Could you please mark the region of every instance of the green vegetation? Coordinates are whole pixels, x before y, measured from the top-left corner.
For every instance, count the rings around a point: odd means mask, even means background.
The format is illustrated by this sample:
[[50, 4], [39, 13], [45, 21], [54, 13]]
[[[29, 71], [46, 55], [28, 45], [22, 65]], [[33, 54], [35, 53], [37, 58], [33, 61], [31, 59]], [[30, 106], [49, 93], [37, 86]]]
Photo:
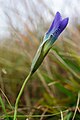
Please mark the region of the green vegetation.
[[[60, 38], [55, 44], [44, 61], [39, 69], [30, 79], [29, 83], [25, 86], [24, 92], [19, 103], [18, 113], [17, 117], [22, 120], [26, 119], [28, 117], [33, 120], [36, 119], [43, 119], [52, 120], [52, 119], [56, 120], [60, 119], [65, 120], [69, 120], [73, 118], [74, 115], [75, 119], [76, 120], [80, 119], [80, 114], [79, 116], [80, 108], [79, 104], [80, 94], [80, 65], [79, 44], [77, 44], [80, 40], [76, 41], [74, 37], [75, 36], [72, 36], [73, 32], [70, 31], [71, 35], [69, 35], [65, 37], [60, 37]], [[13, 117], [14, 105], [17, 95], [23, 82], [23, 81], [28, 74], [29, 72], [32, 59], [38, 46], [38, 42], [37, 44], [34, 38], [33, 39], [34, 43], [30, 40], [28, 41], [26, 36], [26, 42], [23, 42], [23, 47], [19, 42], [7, 40], [3, 43], [3, 41], [0, 46], [0, 87], [1, 85], [0, 94], [1, 95], [0, 102], [0, 112], [0, 119], [10, 119]], [[32, 38], [34, 35], [34, 33], [32, 33]], [[69, 32], [69, 30], [66, 31]]]

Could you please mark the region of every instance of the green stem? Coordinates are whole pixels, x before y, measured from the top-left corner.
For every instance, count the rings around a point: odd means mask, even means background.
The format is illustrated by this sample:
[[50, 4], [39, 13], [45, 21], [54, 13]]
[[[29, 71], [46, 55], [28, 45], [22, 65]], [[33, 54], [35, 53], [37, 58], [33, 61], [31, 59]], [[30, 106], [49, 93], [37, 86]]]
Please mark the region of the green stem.
[[30, 72], [27, 77], [24, 81], [19, 93], [16, 100], [14, 113], [14, 119], [12, 120], [16, 120], [17, 113], [18, 105], [19, 101], [23, 91], [25, 86], [32, 74], [30, 73], [32, 72]]

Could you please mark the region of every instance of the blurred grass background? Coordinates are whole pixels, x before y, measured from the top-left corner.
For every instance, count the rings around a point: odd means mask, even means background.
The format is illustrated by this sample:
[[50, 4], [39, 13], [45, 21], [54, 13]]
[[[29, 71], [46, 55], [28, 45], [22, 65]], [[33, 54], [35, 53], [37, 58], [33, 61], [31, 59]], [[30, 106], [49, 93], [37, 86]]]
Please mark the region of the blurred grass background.
[[[80, 27], [77, 23], [75, 26], [69, 26], [61, 36], [56, 42], [51, 50], [45, 59], [40, 67], [37, 71], [32, 77], [28, 83], [25, 88], [22, 96], [19, 103], [18, 114], [18, 120], [80, 120], [80, 103], [79, 105], [80, 97]], [[53, 19], [54, 13], [51, 8], [46, 5], [44, 1], [39, 1], [39, 5], [42, 7], [38, 10], [37, 9], [34, 3], [35, 2], [28, 2], [28, 4], [25, 0], [21, 2], [22, 6], [21, 11], [23, 7], [27, 13], [25, 15], [15, 7], [14, 9], [9, 8], [9, 11], [4, 11], [4, 13], [6, 17], [6, 23], [7, 21], [9, 35], [0, 40], [0, 120], [12, 120], [13, 118], [14, 106], [16, 98], [23, 82], [29, 72], [32, 60], [40, 43], [41, 42], [45, 32], [47, 31], [51, 23], [50, 21]], [[46, 10], [45, 14], [43, 16], [41, 9]], [[46, 12], [49, 16], [47, 19]]]

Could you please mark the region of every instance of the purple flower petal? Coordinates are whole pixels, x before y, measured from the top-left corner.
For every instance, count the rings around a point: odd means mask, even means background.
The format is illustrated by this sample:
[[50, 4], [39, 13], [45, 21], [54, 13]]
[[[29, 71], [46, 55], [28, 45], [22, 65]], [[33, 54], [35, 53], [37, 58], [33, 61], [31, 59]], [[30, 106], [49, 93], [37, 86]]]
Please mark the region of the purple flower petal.
[[62, 20], [61, 14], [58, 12], [57, 12], [53, 21], [49, 29], [46, 34], [48, 34], [54, 27], [54, 30], [57, 26], [58, 28], [58, 24], [59, 25], [61, 20]]
[[52, 33], [55, 38], [57, 38], [65, 28], [67, 26], [69, 18], [66, 18], [64, 19], [60, 22], [59, 27], [56, 29], [57, 30]]
[[64, 30], [68, 23], [69, 19], [70, 18], [66, 18], [62, 20], [59, 27], [60, 31], [60, 33]]
[[60, 21], [62, 20], [61, 14], [58, 12], [57, 12], [54, 19], [54, 25], [55, 25]]

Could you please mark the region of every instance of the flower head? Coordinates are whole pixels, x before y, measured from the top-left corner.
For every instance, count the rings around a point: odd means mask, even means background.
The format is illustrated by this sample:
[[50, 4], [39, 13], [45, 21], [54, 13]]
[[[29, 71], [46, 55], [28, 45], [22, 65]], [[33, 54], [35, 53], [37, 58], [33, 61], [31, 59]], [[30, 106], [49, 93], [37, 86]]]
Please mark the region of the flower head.
[[53, 21], [49, 29], [45, 35], [43, 40], [37, 51], [35, 56], [32, 62], [31, 69], [31, 73], [33, 74], [38, 68], [41, 64], [47, 54], [53, 45], [53, 44], [58, 37], [66, 27], [68, 23], [69, 18], [66, 18], [62, 20], [62, 18], [59, 12], [57, 12]]
[[57, 39], [58, 37], [66, 27], [68, 23], [69, 18], [68, 17], [64, 19], [62, 19], [61, 14], [58, 12], [57, 12], [53, 21], [50, 27], [45, 36], [45, 39], [49, 38], [51, 35], [55, 38], [53, 39]]

